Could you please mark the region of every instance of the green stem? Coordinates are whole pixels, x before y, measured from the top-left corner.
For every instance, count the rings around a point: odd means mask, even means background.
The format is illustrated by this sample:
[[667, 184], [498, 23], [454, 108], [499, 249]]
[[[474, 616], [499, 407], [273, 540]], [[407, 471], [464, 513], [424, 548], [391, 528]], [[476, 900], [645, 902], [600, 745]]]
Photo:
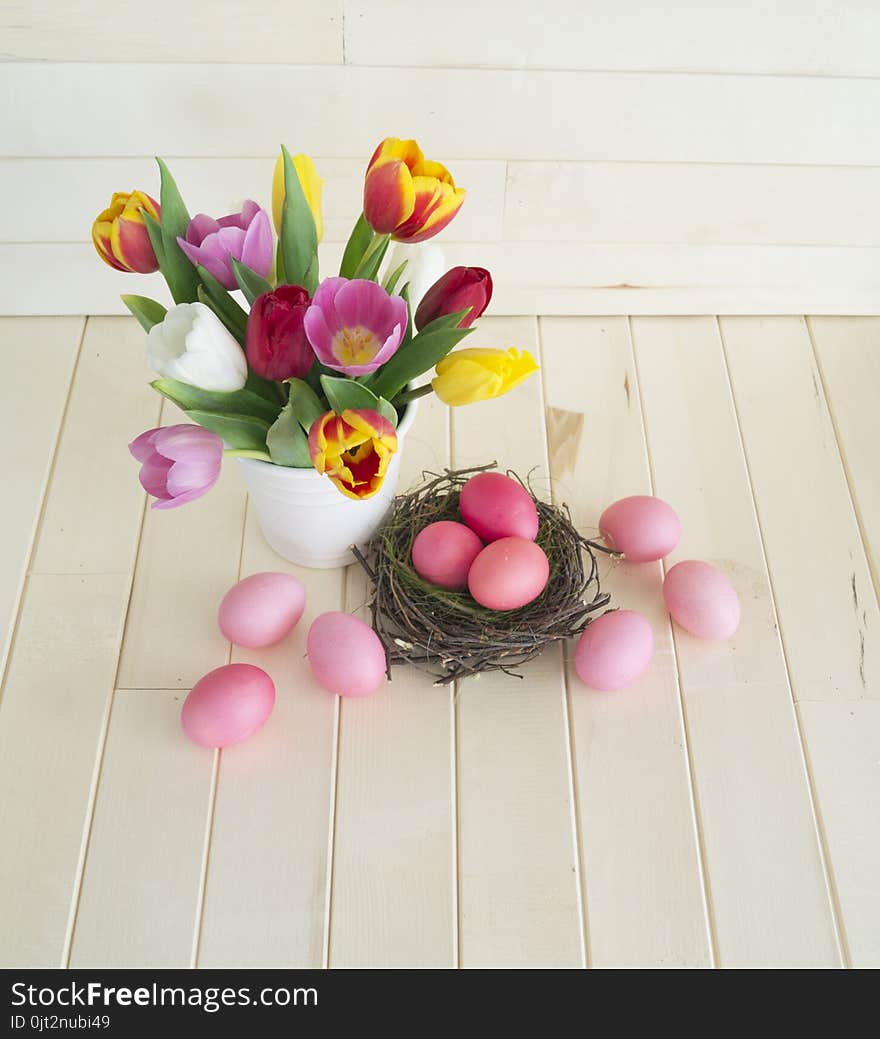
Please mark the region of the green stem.
[[373, 237], [354, 273], [353, 278], [366, 278], [374, 280], [385, 251], [390, 241], [390, 235], [373, 232]]
[[424, 396], [434, 391], [430, 382], [420, 387], [400, 393], [395, 399], [394, 403], [395, 407], [407, 404]]

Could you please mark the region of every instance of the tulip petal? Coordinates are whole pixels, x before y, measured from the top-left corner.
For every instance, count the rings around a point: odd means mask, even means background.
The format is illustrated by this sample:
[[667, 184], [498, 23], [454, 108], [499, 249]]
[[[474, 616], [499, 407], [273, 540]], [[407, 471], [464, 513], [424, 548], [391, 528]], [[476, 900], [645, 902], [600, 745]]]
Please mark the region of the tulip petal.
[[[258, 206], [257, 211], [250, 220], [243, 241], [240, 258], [242, 263], [264, 278], [268, 275], [272, 262], [274, 245], [271, 224], [268, 214]], [[250, 204], [256, 207], [256, 202]]]
[[194, 460], [207, 459], [215, 464], [222, 456], [223, 448], [222, 439], [216, 434], [200, 426], [186, 423], [160, 428], [155, 435], [154, 444], [156, 451], [175, 462], [189, 462]]
[[217, 233], [220, 229], [220, 223], [213, 218], [203, 213], [198, 213], [189, 223], [185, 237], [187, 242], [196, 246], [200, 245], [208, 235]]
[[155, 453], [143, 463], [139, 475], [139, 481], [143, 487], [151, 496], [164, 499], [170, 497], [167, 488], [167, 477], [173, 463], [169, 460]]
[[151, 429], [144, 432], [134, 439], [128, 446], [130, 452], [135, 459], [140, 462], [145, 462], [149, 457], [155, 453], [155, 441], [158, 431], [157, 429]]
[[365, 178], [364, 199], [364, 216], [375, 232], [384, 234], [391, 233], [401, 224], [410, 218], [415, 206], [415, 190], [412, 177], [406, 164], [400, 160], [392, 160], [369, 170]]

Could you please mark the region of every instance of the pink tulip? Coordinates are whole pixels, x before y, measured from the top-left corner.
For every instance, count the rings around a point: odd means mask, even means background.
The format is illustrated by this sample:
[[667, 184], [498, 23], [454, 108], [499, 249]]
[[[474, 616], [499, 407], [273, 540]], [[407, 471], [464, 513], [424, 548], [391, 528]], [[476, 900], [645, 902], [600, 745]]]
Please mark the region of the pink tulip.
[[373, 372], [392, 357], [399, 347], [407, 326], [408, 314], [406, 302], [400, 296], [391, 296], [377, 283], [363, 279], [348, 280], [342, 277], [329, 277], [320, 284], [305, 315], [304, 324], [306, 334], [320, 362], [332, 369], [350, 376], [358, 376]]
[[182, 251], [193, 264], [203, 266], [228, 291], [238, 287], [231, 265], [231, 258], [236, 259], [264, 278], [268, 275], [273, 260], [273, 239], [271, 223], [268, 213], [252, 200], [246, 200], [240, 213], [214, 219], [204, 214], [197, 214], [189, 223], [185, 239], [178, 237], [177, 241]]
[[223, 453], [223, 441], [218, 435], [198, 425], [180, 424], [147, 430], [129, 444], [129, 449], [134, 458], [142, 463], [139, 479], [145, 490], [158, 500], [152, 503], [152, 508], [165, 509], [180, 506], [205, 494], [214, 486], [219, 476]]

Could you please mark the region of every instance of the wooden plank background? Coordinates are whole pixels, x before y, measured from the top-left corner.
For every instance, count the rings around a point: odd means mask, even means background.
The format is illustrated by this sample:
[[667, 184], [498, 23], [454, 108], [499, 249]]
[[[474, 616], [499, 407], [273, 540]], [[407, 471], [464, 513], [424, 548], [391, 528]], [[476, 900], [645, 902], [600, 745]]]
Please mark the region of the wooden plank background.
[[436, 12], [397, 0], [267, 3], [257, 19], [242, 0], [179, 7], [162, 0], [133, 33], [125, 23], [125, 6], [97, 0], [67, 10], [52, 2], [0, 2], [0, 88], [7, 99], [0, 138], [0, 189], [14, 199], [0, 234], [0, 314], [121, 313], [118, 292], [132, 290], [132, 280], [97, 266], [87, 250], [90, 222], [114, 190], [157, 189], [152, 154], [168, 157], [193, 211], [224, 212], [247, 196], [267, 201], [272, 165], [280, 141], [315, 156], [326, 181], [327, 241], [342, 242], [359, 210], [364, 164], [378, 140], [389, 134], [417, 137], [431, 156], [444, 159], [470, 194], [462, 213], [443, 235], [451, 260], [493, 267], [497, 314], [714, 313], [877, 313], [880, 230], [875, 202], [880, 186], [880, 14], [871, 0], [782, 0], [778, 3], [673, 0], [659, 9], [647, 0], [554, 0], [541, 11], [506, 7], [497, 0], [449, 0], [439, 26]]

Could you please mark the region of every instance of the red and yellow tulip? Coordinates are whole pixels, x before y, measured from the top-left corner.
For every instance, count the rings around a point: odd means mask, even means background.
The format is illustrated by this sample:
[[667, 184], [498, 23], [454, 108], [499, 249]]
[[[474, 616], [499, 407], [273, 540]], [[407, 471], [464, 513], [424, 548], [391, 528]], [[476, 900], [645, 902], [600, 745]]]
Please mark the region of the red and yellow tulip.
[[416, 141], [387, 138], [376, 149], [367, 168], [364, 191], [364, 214], [369, 225], [377, 234], [390, 234], [395, 240], [410, 243], [422, 242], [434, 236], [450, 222], [463, 204], [465, 191], [456, 187], [452, 175], [439, 163], [425, 159]]
[[[322, 241], [323, 233], [322, 200], [323, 180], [318, 173], [313, 161], [309, 156], [301, 153], [291, 157], [305, 198], [311, 211], [315, 223], [318, 241]], [[272, 204], [273, 220], [276, 231], [280, 236], [282, 210], [285, 193], [283, 156], [279, 156], [274, 171], [272, 193]]]
[[381, 487], [391, 459], [399, 443], [392, 423], [372, 409], [347, 409], [339, 415], [331, 410], [315, 420], [309, 431], [309, 451], [315, 469], [322, 474], [326, 474], [342, 493], [351, 499], [360, 500], [372, 497]]
[[450, 406], [459, 406], [498, 397], [508, 392], [538, 370], [538, 365], [528, 351], [518, 351], [512, 348], [507, 351], [483, 348], [470, 348], [452, 352], [436, 365], [436, 376], [432, 383], [433, 390], [443, 402]]
[[129, 193], [114, 192], [109, 207], [99, 214], [92, 226], [92, 239], [99, 256], [110, 266], [118, 270], [135, 273], [149, 273], [157, 270], [159, 265], [149, 238], [143, 214], [147, 213], [156, 220], [160, 220], [160, 208], [158, 203], [144, 192], [134, 191]]

